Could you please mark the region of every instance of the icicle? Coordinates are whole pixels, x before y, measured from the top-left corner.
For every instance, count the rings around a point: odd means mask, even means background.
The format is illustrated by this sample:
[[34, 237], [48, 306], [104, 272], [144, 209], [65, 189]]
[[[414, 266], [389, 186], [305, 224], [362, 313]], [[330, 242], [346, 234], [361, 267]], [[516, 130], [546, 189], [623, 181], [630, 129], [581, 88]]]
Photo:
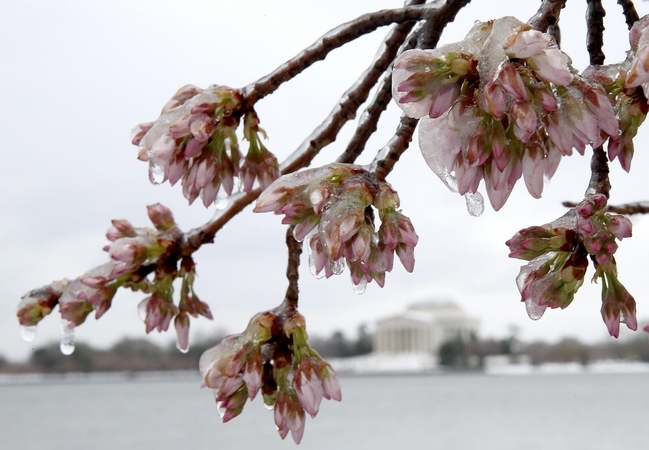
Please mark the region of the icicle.
[[164, 173], [164, 169], [162, 166], [149, 162], [149, 178], [151, 183], [156, 185], [161, 184], [164, 180], [165, 175]]
[[67, 355], [71, 355], [74, 351], [75, 347], [74, 340], [74, 330], [75, 326], [72, 322], [62, 318], [61, 323], [61, 328], [60, 349], [61, 353]]
[[365, 293], [367, 285], [367, 280], [364, 278], [362, 278], [357, 285], [352, 283], [354, 292], [359, 295], [361, 295]]
[[485, 209], [484, 204], [484, 199], [482, 195], [478, 192], [474, 193], [466, 193], [465, 198], [467, 210], [470, 215], [474, 217], [478, 217], [482, 215]]

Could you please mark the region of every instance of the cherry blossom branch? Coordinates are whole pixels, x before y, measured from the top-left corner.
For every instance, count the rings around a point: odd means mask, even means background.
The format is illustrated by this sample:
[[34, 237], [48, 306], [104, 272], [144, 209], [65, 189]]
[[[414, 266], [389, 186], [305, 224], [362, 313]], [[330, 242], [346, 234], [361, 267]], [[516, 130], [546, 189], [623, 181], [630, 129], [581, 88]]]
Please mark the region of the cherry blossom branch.
[[534, 29], [544, 32], [548, 30], [550, 27], [558, 22], [561, 10], [565, 7], [566, 0], [544, 0], [537, 12], [528, 22]]
[[[649, 204], [648, 200], [643, 202], [638, 202], [619, 205], [607, 205], [604, 209], [605, 212], [607, 212], [627, 215], [642, 214], [649, 214]], [[565, 207], [570, 208], [575, 208], [578, 204], [578, 203], [566, 201], [561, 204]]]
[[591, 177], [587, 193], [590, 194], [602, 194], [609, 198], [610, 196], [610, 191], [611, 187], [609, 179], [609, 172], [608, 159], [603, 147], [604, 146], [599, 146], [593, 149], [593, 155], [591, 159]]
[[625, 19], [627, 25], [629, 30], [630, 30], [635, 22], [639, 20], [639, 16], [635, 8], [634, 4], [632, 0], [618, 0], [617, 3], [622, 6]]
[[[378, 28], [395, 23], [401, 23], [411, 21], [416, 21], [429, 18], [433, 11], [440, 11], [444, 10], [434, 3], [430, 4], [409, 6], [396, 9], [389, 9], [363, 15], [354, 20], [341, 25], [330, 31], [321, 37], [316, 42], [282, 65], [269, 74], [244, 88], [244, 92], [248, 105], [252, 105], [259, 100], [272, 93], [283, 83], [290, 80], [318, 61], [325, 59], [329, 52], [374, 31]], [[437, 14], [443, 15], [443, 11]]]
[[[419, 120], [411, 118], [404, 114], [402, 116], [396, 132], [390, 140], [375, 159], [371, 166], [374, 169], [378, 179], [383, 181], [391, 171], [399, 160], [401, 156], [408, 148]], [[387, 151], [387, 153], [383, 158], [382, 156]]]
[[587, 25], [587, 48], [590, 58], [590, 65], [600, 65], [604, 64], [605, 56], [602, 49], [603, 45], [604, 19], [606, 12], [602, 5], [601, 0], [587, 0], [587, 11], [586, 15]]
[[298, 242], [293, 236], [294, 230], [294, 225], [287, 228], [286, 237], [286, 243], [288, 251], [288, 259], [286, 275], [289, 283], [287, 289], [284, 302], [286, 306], [292, 309], [297, 309], [298, 303], [299, 289], [298, 285], [299, 273], [300, 256], [302, 252], [302, 242]]

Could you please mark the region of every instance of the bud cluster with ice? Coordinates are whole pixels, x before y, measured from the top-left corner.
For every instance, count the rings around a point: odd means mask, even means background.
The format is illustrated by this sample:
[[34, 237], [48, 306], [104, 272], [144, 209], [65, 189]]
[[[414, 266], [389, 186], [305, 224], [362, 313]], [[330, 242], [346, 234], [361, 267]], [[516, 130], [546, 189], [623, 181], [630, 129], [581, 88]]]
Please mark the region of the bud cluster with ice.
[[[141, 147], [138, 158], [149, 163], [150, 182], [157, 184], [168, 181], [172, 186], [181, 180], [184, 196], [192, 203], [200, 196], [206, 207], [214, 203], [221, 188], [228, 196], [233, 193], [235, 177], [240, 176], [245, 192], [251, 192], [256, 179], [263, 190], [279, 176], [279, 166], [276, 158], [263, 144], [259, 135], [265, 133], [259, 126], [259, 120], [254, 110], [243, 110], [241, 93], [226, 86], [214, 85], [204, 90], [192, 85], [188, 85], [181, 88], [164, 107], [160, 117], [154, 122], [140, 124], [133, 130], [132, 143]], [[242, 158], [236, 132], [243, 116], [244, 126], [243, 135], [250, 143], [246, 157]]]
[[419, 141], [422, 154], [430, 167], [451, 190], [462, 195], [475, 193], [483, 180], [492, 207], [497, 211], [504, 205], [518, 179], [523, 176], [528, 192], [537, 199], [541, 196], [545, 180], [553, 176], [563, 155], [571, 155], [573, 148], [583, 154], [587, 145], [599, 146], [607, 140], [619, 146], [620, 130], [613, 103], [600, 83], [576, 74], [568, 56], [560, 50], [551, 36], [535, 30], [511, 16], [487, 22], [477, 22], [464, 40], [429, 50], [409, 50], [400, 55], [395, 64], [393, 79], [393, 97], [406, 114], [420, 120]]
[[[24, 332], [23, 336], [33, 339], [36, 325], [58, 305], [62, 323], [61, 348], [64, 353], [70, 354], [74, 347], [73, 338], [74, 328], [82, 324], [91, 312], [95, 311], [95, 318], [99, 320], [110, 307], [117, 289], [121, 287], [150, 294], [138, 305], [148, 333], [154, 329], [165, 332], [174, 317], [178, 348], [185, 352], [188, 348], [189, 315], [196, 317], [200, 315], [212, 319], [209, 306], [199, 300], [194, 291], [195, 267], [191, 257], [180, 258], [177, 254], [183, 234], [176, 224], [170, 210], [161, 204], [147, 206], [148, 214], [155, 228], [136, 228], [126, 220], [114, 220], [106, 235], [111, 243], [103, 248], [110, 255], [110, 261], [93, 269], [76, 279], [59, 281], [26, 294], [19, 305], [17, 315]], [[182, 279], [181, 298], [177, 307], [173, 300], [173, 282], [177, 277]], [[180, 269], [176, 268], [178, 259], [181, 259]]]
[[630, 330], [637, 330], [635, 300], [617, 278], [617, 268], [614, 255], [617, 249], [616, 240], [631, 237], [631, 222], [626, 216], [603, 212], [608, 200], [601, 193], [588, 196], [575, 208], [562, 217], [547, 225], [530, 227], [519, 231], [506, 244], [510, 249], [510, 257], [530, 261], [522, 267], [516, 281], [529, 316], [535, 320], [539, 319], [547, 308], [566, 308], [572, 302], [574, 295], [582, 284], [590, 258], [596, 270], [593, 281], [602, 280], [602, 316], [611, 336], [619, 337], [619, 323], [625, 323]]
[[204, 386], [213, 389], [218, 411], [224, 423], [241, 414], [247, 400], [253, 400], [260, 391], [266, 408], [273, 410], [275, 423], [279, 434], [283, 440], [290, 432], [295, 443], [300, 443], [304, 431], [306, 412], [312, 417], [316, 416], [323, 398], [340, 401], [342, 397], [340, 384], [332, 367], [309, 345], [304, 317], [296, 310], [283, 305], [274, 310], [258, 314], [252, 319], [243, 333], [226, 337], [220, 344], [208, 350], [201, 356], [199, 364]]
[[[357, 165], [335, 163], [323, 167], [306, 170], [282, 176], [263, 192], [257, 201], [254, 212], [272, 212], [285, 215], [282, 223], [294, 225], [294, 238], [299, 241], [306, 239], [312, 273], [317, 277], [324, 276], [328, 278], [343, 271], [345, 264], [349, 267], [352, 282], [357, 292], [362, 293], [367, 283], [374, 280], [382, 287], [385, 281], [385, 273], [392, 271], [395, 251], [406, 270], [410, 272], [414, 269], [414, 248], [419, 240], [409, 218], [402, 214], [399, 209], [400, 201], [397, 193], [388, 183], [378, 180], [374, 174]], [[381, 223], [377, 232], [375, 225], [375, 209], [378, 213]]]

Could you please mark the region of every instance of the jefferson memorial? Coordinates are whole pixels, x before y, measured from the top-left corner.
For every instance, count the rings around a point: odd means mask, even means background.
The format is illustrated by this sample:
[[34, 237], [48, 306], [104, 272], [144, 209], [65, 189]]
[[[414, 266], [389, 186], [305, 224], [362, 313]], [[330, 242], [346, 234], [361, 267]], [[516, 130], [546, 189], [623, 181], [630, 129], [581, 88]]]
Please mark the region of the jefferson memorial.
[[445, 342], [458, 339], [468, 342], [478, 334], [479, 320], [468, 316], [457, 303], [446, 301], [432, 301], [413, 304], [404, 312], [378, 321], [373, 338], [373, 346], [374, 352], [383, 353], [427, 353], [437, 356], [440, 346]]

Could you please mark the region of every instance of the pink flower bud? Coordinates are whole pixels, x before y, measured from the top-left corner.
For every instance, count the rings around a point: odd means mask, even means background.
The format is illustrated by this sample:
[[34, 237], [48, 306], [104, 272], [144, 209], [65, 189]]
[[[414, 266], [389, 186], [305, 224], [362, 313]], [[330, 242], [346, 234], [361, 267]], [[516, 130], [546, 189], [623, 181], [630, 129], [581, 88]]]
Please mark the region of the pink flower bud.
[[173, 215], [170, 209], [158, 203], [147, 206], [147, 212], [150, 219], [153, 224], [157, 230], [162, 231], [170, 231], [176, 228], [176, 226]]
[[525, 59], [535, 55], [548, 48], [555, 47], [556, 45], [553, 38], [549, 34], [534, 30], [524, 30], [511, 35], [503, 42], [503, 48], [508, 56], [515, 58]]
[[189, 333], [190, 323], [189, 316], [185, 313], [179, 313], [174, 320], [174, 326], [176, 331], [177, 337], [176, 345], [179, 350], [186, 352], [189, 348]]
[[632, 223], [626, 216], [622, 215], [611, 215], [608, 221], [607, 225], [608, 229], [618, 240], [622, 240], [624, 238], [628, 238], [632, 236]]
[[570, 84], [574, 77], [569, 66], [571, 61], [567, 55], [557, 48], [549, 48], [534, 55], [527, 60], [529, 64], [535, 71], [537, 76], [544, 80], [555, 84], [559, 86], [566, 86]]

